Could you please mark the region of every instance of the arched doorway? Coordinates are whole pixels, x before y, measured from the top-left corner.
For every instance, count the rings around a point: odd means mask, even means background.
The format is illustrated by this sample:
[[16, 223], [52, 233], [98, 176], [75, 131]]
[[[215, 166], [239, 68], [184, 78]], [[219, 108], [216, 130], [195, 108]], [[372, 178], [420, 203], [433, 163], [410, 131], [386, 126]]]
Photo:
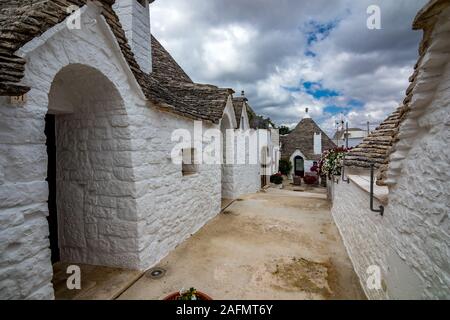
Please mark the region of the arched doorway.
[[222, 200], [228, 200], [233, 199], [233, 159], [227, 159], [227, 149], [233, 147], [233, 145], [228, 145], [227, 140], [227, 130], [233, 130], [233, 128], [231, 120], [227, 114], [224, 115], [221, 121], [222, 145], [222, 157], [221, 174], [222, 172], [221, 181], [221, 188]]
[[304, 165], [304, 161], [303, 157], [299, 156], [296, 156], [294, 159], [294, 175], [304, 177], [305, 171]]
[[[55, 76], [50, 89], [48, 111], [46, 118], [46, 130], [48, 162], [49, 212], [50, 239], [53, 263], [58, 261], [76, 263], [134, 268], [138, 265], [137, 228], [136, 219], [132, 218], [136, 208], [133, 196], [134, 178], [131, 154], [131, 143], [126, 112], [122, 98], [114, 84], [97, 69], [81, 64], [71, 64], [61, 69]], [[127, 203], [126, 219], [121, 209], [123, 203]]]

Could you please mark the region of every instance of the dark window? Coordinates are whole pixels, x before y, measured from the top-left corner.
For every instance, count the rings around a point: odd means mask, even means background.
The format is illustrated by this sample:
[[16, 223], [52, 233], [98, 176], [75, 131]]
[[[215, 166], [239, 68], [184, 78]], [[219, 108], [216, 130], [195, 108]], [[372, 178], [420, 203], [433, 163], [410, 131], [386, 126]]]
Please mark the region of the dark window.
[[196, 153], [194, 148], [190, 148], [186, 149], [182, 149], [182, 172], [183, 176], [190, 175], [194, 174], [198, 172], [198, 166], [196, 163]]

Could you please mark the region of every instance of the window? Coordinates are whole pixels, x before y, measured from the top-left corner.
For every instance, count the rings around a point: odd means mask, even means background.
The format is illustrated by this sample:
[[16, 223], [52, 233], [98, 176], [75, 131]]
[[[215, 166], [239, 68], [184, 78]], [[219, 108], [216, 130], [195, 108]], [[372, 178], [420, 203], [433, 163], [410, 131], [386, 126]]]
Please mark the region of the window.
[[198, 172], [198, 166], [196, 163], [196, 153], [194, 148], [190, 148], [186, 149], [182, 149], [182, 172], [183, 176], [185, 176], [195, 174]]

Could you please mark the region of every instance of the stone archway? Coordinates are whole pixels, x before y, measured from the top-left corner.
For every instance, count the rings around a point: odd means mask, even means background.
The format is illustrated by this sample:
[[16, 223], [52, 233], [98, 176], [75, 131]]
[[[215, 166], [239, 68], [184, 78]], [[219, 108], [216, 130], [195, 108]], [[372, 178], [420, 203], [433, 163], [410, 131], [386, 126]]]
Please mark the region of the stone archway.
[[221, 121], [221, 131], [223, 139], [222, 140], [222, 166], [221, 189], [222, 199], [232, 199], [234, 195], [233, 194], [234, 183], [233, 178], [233, 163], [228, 163], [233, 159], [228, 159], [228, 162], [226, 158], [227, 153], [227, 149], [234, 147], [227, 144], [227, 136], [226, 134], [227, 130], [233, 130], [233, 126], [231, 120], [226, 112]]
[[61, 261], [99, 265], [123, 267], [135, 267], [139, 260], [137, 222], [134, 201], [134, 178], [131, 153], [131, 139], [128, 127], [128, 119], [123, 100], [113, 83], [100, 71], [90, 66], [79, 64], [70, 64], [59, 71], [53, 80], [49, 94], [47, 118], [54, 118], [56, 149], [55, 185], [56, 195], [50, 190], [49, 199], [56, 197], [56, 213], [49, 205], [50, 217], [57, 218], [58, 240]]

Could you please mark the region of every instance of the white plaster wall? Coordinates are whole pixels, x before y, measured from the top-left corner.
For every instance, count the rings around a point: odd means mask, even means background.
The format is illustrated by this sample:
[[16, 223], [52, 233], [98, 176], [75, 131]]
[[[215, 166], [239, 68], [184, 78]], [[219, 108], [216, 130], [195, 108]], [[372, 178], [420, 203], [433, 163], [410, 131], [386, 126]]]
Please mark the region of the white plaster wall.
[[[0, 117], [0, 229], [1, 256], [0, 271], [0, 299], [53, 299], [53, 289], [51, 284], [52, 272], [48, 236], [47, 209], [48, 187], [46, 180], [47, 170], [47, 160], [44, 129], [45, 125], [44, 120], [49, 101], [48, 94], [55, 75], [65, 66], [76, 63], [91, 66], [106, 76], [116, 87], [126, 104], [133, 104], [137, 96], [137, 92], [123, 67], [123, 62], [115, 55], [116, 49], [102, 26], [104, 21], [94, 6], [83, 14], [83, 24], [81, 30], [69, 31], [63, 23], [51, 29], [42, 36], [26, 46], [21, 52], [27, 59], [24, 82], [32, 88], [27, 95], [27, 103], [22, 106], [11, 105], [8, 98], [1, 98]], [[98, 19], [96, 24], [83, 25], [93, 19]]]
[[[233, 165], [233, 182], [232, 199], [238, 198], [243, 195], [259, 192], [261, 186], [260, 171], [260, 165], [258, 161], [258, 140], [256, 131], [252, 130], [249, 131], [237, 130], [235, 132], [236, 137], [235, 142], [235, 165]], [[245, 157], [243, 160], [238, 158], [239, 154]], [[254, 150], [250, 151], [252, 147]]]
[[[237, 126], [234, 109], [232, 103], [231, 95], [228, 99], [221, 122], [220, 129], [223, 135], [223, 152], [225, 157], [222, 166], [221, 174], [222, 194], [222, 199], [234, 199], [235, 195], [235, 189], [236, 183], [234, 179], [235, 177], [234, 170], [235, 164], [234, 160], [235, 152], [235, 145], [233, 142], [229, 143], [226, 134], [227, 130], [234, 130]], [[227, 163], [230, 161], [227, 159], [231, 159], [231, 163]]]
[[[59, 247], [62, 261], [133, 268], [139, 267], [139, 254], [137, 248], [137, 228], [136, 219], [127, 219], [136, 215], [136, 206], [133, 198], [135, 191], [131, 140], [123, 139], [128, 135], [127, 128], [128, 118], [123, 101], [114, 86], [99, 72], [95, 69], [79, 65], [70, 65], [59, 72], [54, 81], [50, 95], [50, 106], [57, 105], [61, 102], [71, 102], [74, 106], [72, 114], [56, 115], [57, 183], [57, 202], [59, 241]], [[129, 201], [134, 204], [125, 213], [118, 209], [118, 204], [124, 201]]]
[[[335, 222], [341, 234], [346, 248], [355, 270], [360, 279], [362, 287], [369, 299], [382, 299], [387, 297], [387, 293], [382, 290], [369, 290], [366, 285], [369, 274], [366, 273], [368, 267], [372, 265], [376, 265], [381, 267], [384, 276], [387, 272], [386, 253], [389, 249], [391, 239], [387, 237], [386, 229], [388, 225], [385, 218], [381, 217], [380, 214], [370, 211], [369, 206], [369, 194], [352, 182], [350, 184], [344, 183], [340, 180], [338, 184], [328, 180], [327, 186], [332, 197], [332, 214]], [[380, 204], [375, 198], [374, 207], [377, 208]], [[386, 212], [385, 217], [390, 213]]]
[[334, 185], [333, 216], [340, 230], [356, 271], [364, 285], [367, 276], [366, 269], [369, 265], [378, 265], [382, 268], [384, 291], [365, 290], [370, 299], [386, 298], [401, 299], [450, 299], [450, 222], [449, 218], [450, 194], [448, 183], [450, 179], [450, 155], [446, 152], [450, 136], [448, 128], [450, 121], [450, 68], [448, 64], [444, 70], [442, 79], [433, 100], [425, 112], [417, 120], [417, 130], [412, 147], [402, 163], [402, 170], [395, 185], [390, 188], [389, 202], [385, 209], [384, 218], [368, 209], [369, 195], [351, 183]]
[[[74, 245], [79, 239], [63, 238], [63, 257], [95, 263], [145, 269], [157, 263], [175, 247], [220, 212], [221, 192], [221, 165], [200, 165], [198, 174], [182, 176], [181, 165], [173, 164], [170, 157], [174, 143], [170, 140], [173, 130], [183, 128], [193, 131], [193, 121], [157, 110], [144, 99], [123, 58], [106, 24], [93, 5], [83, 15], [82, 30], [68, 30], [63, 22], [26, 46], [21, 52], [27, 59], [24, 83], [31, 87], [26, 104], [22, 106], [12, 106], [7, 98], [0, 98], [0, 242], [1, 249], [0, 272], [0, 299], [53, 299], [53, 294], [47, 218], [48, 212], [47, 157], [45, 143], [44, 118], [48, 110], [50, 88], [58, 72], [68, 65], [79, 64], [94, 68], [106, 76], [116, 88], [124, 103], [123, 108], [101, 112], [106, 101], [97, 101], [92, 111], [81, 114], [77, 111], [93, 104], [82, 101], [68, 105], [54, 104], [54, 112], [66, 112], [71, 109], [74, 114], [57, 116], [60, 153], [67, 151], [59, 160], [60, 179], [67, 179], [71, 184], [86, 183], [99, 192], [82, 196], [77, 186], [68, 189], [60, 197], [60, 212], [82, 210], [75, 198], [78, 193], [83, 199], [83, 214], [74, 218], [75, 228], [81, 230], [72, 235], [83, 235], [81, 242], [94, 251], [84, 254]], [[86, 77], [86, 85], [101, 91], [106, 89], [97, 83], [93, 84]], [[80, 169], [75, 160], [81, 160], [87, 170]], [[103, 253], [109, 250], [119, 254], [106, 257]], [[205, 129], [220, 127], [210, 124], [204, 124]], [[90, 180], [84, 177], [98, 177]], [[92, 24], [94, 18], [98, 23]]]
[[[140, 261], [140, 269], [146, 269], [156, 264], [181, 242], [192, 235], [211, 219], [220, 212], [221, 196], [221, 165], [198, 165], [198, 172], [192, 175], [182, 176], [182, 164], [173, 164], [171, 157], [171, 153], [177, 142], [171, 142], [172, 131], [179, 129], [185, 129], [193, 133], [194, 125], [193, 121], [167, 113], [157, 111], [144, 103], [129, 110], [129, 118], [137, 120], [129, 128], [132, 136], [139, 137], [136, 141], [135, 148], [136, 156], [133, 160], [135, 176], [138, 232]], [[203, 130], [214, 128], [219, 129], [216, 125], [203, 123]], [[126, 211], [129, 204], [125, 202], [119, 205]]]
[[447, 64], [439, 86], [432, 102], [427, 108], [426, 112], [417, 119], [418, 129], [411, 150], [402, 163], [402, 171], [395, 185], [391, 188], [389, 208], [395, 215], [392, 220], [392, 232], [398, 236], [397, 243], [397, 250], [401, 259], [411, 267], [420, 279], [420, 296], [424, 298], [450, 298], [450, 192], [449, 184], [450, 178], [450, 157], [447, 150], [450, 139], [450, 64]]

